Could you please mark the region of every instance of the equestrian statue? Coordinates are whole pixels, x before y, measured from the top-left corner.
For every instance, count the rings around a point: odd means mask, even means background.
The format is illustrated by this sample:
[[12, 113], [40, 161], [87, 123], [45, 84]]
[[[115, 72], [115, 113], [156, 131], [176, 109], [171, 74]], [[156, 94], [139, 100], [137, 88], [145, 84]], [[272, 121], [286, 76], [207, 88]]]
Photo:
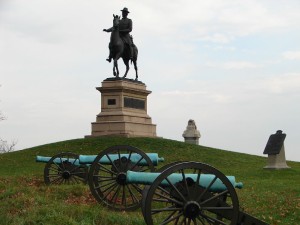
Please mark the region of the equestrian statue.
[[124, 78], [126, 77], [129, 70], [129, 61], [134, 64], [134, 68], [136, 72], [136, 76], [135, 80], [138, 80], [137, 58], [138, 54], [138, 48], [134, 45], [132, 36], [129, 34], [132, 30], [132, 20], [127, 17], [129, 13], [128, 8], [125, 7], [122, 11], [122, 19], [117, 15], [113, 15], [113, 27], [106, 29], [102, 30], [106, 32], [111, 32], [109, 47], [109, 56], [106, 60], [110, 63], [113, 59], [113, 72], [114, 76], [119, 77], [118, 60], [120, 58], [122, 58], [124, 63], [126, 66], [126, 71], [123, 77]]

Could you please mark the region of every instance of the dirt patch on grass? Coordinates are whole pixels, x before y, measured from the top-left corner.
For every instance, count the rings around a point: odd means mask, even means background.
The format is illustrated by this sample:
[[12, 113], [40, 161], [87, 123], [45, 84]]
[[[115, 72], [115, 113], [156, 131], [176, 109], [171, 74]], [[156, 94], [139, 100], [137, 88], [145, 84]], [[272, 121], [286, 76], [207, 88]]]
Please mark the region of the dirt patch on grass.
[[67, 198], [64, 202], [67, 204], [74, 205], [82, 204], [87, 205], [93, 205], [98, 204], [97, 202], [90, 192], [86, 191], [82, 196], [77, 196], [73, 194], [69, 194]]

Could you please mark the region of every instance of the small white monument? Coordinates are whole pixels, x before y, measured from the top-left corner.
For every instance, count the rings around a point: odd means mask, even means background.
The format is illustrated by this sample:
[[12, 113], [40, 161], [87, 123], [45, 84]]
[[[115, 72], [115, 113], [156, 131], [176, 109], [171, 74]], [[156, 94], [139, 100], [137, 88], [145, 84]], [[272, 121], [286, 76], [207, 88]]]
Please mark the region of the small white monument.
[[199, 139], [201, 136], [199, 131], [198, 131], [194, 120], [190, 119], [188, 122], [188, 123], [187, 127], [182, 136], [184, 137], [184, 141], [187, 143], [196, 144], [198, 145], [199, 143]]
[[263, 168], [266, 169], [286, 169], [290, 168], [286, 163], [285, 153], [284, 142], [286, 135], [280, 130], [279, 130], [274, 134], [270, 135], [264, 151], [263, 153], [268, 155], [267, 164], [268, 165]]

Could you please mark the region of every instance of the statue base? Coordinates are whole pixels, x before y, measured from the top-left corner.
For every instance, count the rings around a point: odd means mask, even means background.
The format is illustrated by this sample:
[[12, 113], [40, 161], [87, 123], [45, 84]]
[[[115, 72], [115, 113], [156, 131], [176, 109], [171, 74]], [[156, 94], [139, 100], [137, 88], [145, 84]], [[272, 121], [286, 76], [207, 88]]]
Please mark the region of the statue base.
[[152, 119], [147, 113], [147, 96], [152, 92], [146, 89], [146, 85], [142, 82], [129, 79], [113, 78], [108, 78], [102, 82], [102, 86], [96, 88], [101, 94], [101, 111], [96, 118], [96, 122], [92, 122], [91, 135], [85, 137], [113, 136], [132, 137], [156, 137], [156, 125], [152, 123]]
[[274, 155], [270, 155], [269, 153], [267, 161], [267, 166], [264, 167], [264, 169], [287, 169], [291, 168], [287, 165], [285, 157], [285, 150], [284, 145], [283, 145], [279, 153], [279, 154]]

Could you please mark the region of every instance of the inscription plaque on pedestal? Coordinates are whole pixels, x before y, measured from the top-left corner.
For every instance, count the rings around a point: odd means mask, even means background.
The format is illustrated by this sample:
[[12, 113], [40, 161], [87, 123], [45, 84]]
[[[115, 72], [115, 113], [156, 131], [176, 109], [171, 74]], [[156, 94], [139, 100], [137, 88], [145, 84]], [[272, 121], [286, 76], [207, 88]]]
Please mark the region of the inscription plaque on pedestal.
[[139, 109], [145, 109], [145, 101], [143, 100], [137, 99], [126, 97], [124, 97], [124, 107]]
[[283, 134], [280, 130], [275, 133], [277, 134], [271, 134], [269, 138], [264, 151], [263, 154], [274, 155], [279, 154], [280, 151], [284, 143], [285, 137], [286, 139], [286, 134]]

